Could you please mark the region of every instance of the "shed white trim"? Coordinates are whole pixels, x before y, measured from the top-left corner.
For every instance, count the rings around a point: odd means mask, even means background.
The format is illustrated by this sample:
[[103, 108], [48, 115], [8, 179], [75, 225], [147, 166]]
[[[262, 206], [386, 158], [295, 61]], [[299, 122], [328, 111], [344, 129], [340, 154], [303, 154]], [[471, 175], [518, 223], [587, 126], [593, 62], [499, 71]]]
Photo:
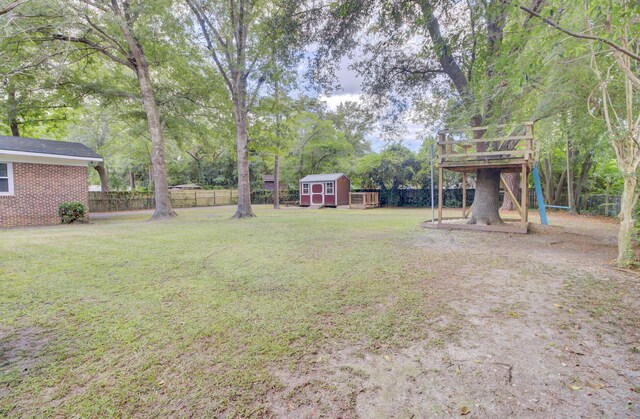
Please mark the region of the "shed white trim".
[[333, 173], [329, 174], [316, 174], [308, 175], [299, 180], [302, 182], [325, 182], [336, 181], [340, 178], [344, 176], [348, 179], [346, 175], [342, 173]]

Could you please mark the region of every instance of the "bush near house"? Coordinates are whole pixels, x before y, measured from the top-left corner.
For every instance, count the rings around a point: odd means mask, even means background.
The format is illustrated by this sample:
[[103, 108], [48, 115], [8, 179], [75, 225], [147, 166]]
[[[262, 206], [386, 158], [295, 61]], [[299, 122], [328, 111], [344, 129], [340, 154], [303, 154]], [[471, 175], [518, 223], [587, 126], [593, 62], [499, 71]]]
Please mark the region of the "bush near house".
[[84, 204], [80, 202], [67, 202], [60, 204], [58, 210], [58, 214], [63, 224], [70, 224], [76, 222], [84, 222], [86, 215], [86, 209]]

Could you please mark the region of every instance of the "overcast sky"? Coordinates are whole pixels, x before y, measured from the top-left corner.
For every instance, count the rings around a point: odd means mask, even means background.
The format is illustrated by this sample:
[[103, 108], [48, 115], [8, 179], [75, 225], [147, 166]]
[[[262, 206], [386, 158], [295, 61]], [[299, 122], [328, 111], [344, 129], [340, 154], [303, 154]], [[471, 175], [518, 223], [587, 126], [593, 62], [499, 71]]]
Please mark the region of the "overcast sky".
[[[355, 70], [349, 69], [349, 60], [345, 58], [341, 60], [341, 65], [336, 75], [340, 84], [341, 89], [329, 95], [321, 95], [320, 99], [326, 103], [331, 110], [335, 110], [339, 104], [348, 101], [360, 101], [362, 92], [361, 80], [357, 75]], [[423, 127], [419, 125], [407, 122], [404, 126], [404, 131], [402, 135], [402, 144], [414, 151], [418, 151], [423, 141], [419, 137]], [[372, 144], [374, 151], [379, 151], [385, 147], [388, 143], [382, 139], [379, 130], [375, 130], [368, 137]]]

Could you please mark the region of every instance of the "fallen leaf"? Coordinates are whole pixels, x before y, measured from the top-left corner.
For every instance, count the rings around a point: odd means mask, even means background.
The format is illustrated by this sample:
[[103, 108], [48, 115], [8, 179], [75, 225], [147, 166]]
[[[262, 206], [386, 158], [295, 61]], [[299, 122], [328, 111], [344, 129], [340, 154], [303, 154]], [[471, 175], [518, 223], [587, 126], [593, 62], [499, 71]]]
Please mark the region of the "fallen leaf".
[[466, 406], [462, 406], [460, 409], [460, 415], [464, 416], [469, 414], [471, 412]]
[[511, 317], [518, 318], [518, 314], [515, 312], [510, 312], [509, 314]]
[[577, 391], [582, 389], [582, 387], [577, 385], [569, 385], [569, 388], [572, 390]]
[[391, 357], [387, 355], [385, 355], [384, 358], [385, 360], [390, 361], [391, 361]]
[[587, 385], [592, 388], [597, 389], [601, 389], [605, 387], [605, 385], [601, 383], [595, 383], [587, 382]]

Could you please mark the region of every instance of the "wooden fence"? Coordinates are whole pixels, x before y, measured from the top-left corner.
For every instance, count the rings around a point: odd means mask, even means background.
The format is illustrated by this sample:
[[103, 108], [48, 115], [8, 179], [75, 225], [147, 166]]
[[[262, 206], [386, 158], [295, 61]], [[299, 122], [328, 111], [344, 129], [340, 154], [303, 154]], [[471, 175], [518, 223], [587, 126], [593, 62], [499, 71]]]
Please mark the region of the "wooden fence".
[[375, 208], [379, 207], [379, 192], [350, 192], [349, 197], [349, 209], [362, 209]]
[[[154, 194], [149, 192], [89, 192], [89, 208], [90, 212], [105, 212], [150, 209], [155, 208]], [[237, 204], [238, 198], [238, 190], [170, 190], [171, 201], [174, 208], [200, 207]]]

